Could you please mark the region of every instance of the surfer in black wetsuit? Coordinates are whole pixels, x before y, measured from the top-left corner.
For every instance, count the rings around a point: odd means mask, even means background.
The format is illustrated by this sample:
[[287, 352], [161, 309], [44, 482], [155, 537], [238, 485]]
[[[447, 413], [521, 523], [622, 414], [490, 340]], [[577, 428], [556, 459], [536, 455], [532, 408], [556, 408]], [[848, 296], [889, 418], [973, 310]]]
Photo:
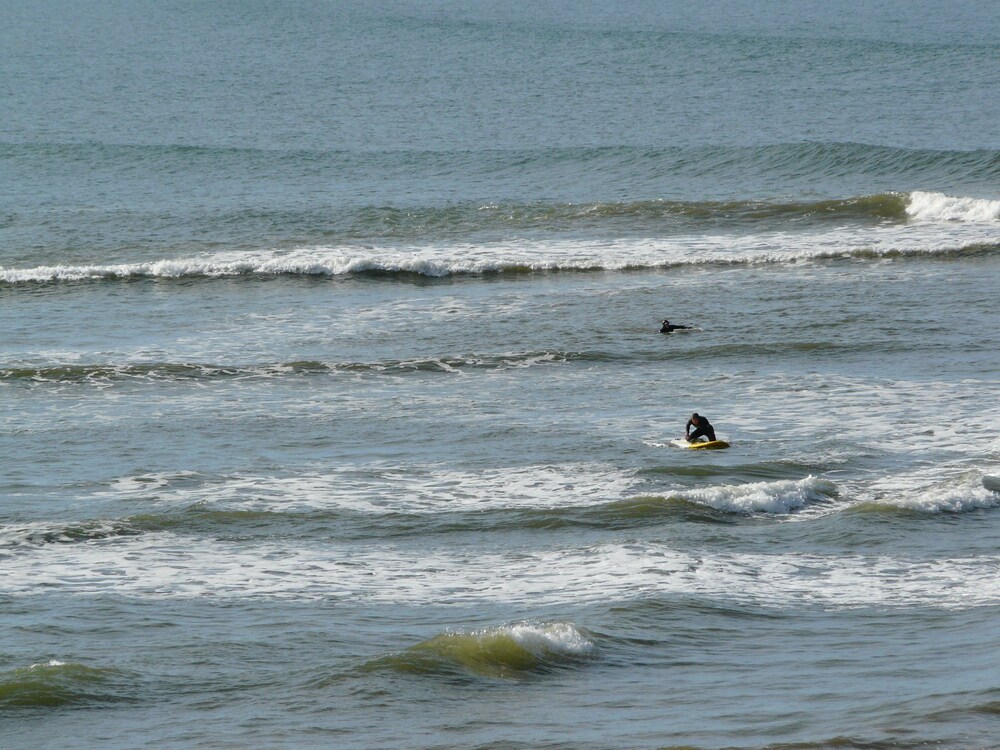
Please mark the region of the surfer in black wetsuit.
[[[716, 441], [716, 435], [713, 427], [707, 418], [701, 416], [697, 413], [693, 413], [686, 425], [685, 436], [688, 442], [693, 442], [701, 437], [707, 437], [708, 441], [712, 442]], [[691, 432], [693, 426], [694, 432]]]
[[690, 329], [691, 327], [683, 325], [677, 325], [671, 324], [668, 320], [664, 319], [663, 323], [659, 332], [664, 334], [668, 334], [675, 330], [682, 329]]

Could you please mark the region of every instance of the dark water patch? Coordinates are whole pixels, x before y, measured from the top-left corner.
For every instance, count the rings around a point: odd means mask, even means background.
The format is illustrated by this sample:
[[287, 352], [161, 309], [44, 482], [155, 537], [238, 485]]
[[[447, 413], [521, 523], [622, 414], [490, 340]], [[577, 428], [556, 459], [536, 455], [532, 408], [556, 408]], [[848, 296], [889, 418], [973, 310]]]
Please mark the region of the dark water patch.
[[619, 528], [636, 525], [656, 524], [671, 520], [712, 524], [730, 524], [738, 521], [733, 515], [685, 498], [682, 493], [669, 496], [639, 496], [612, 502], [596, 509], [591, 515], [600, 520], [602, 526], [609, 528]]
[[1000, 254], [1000, 243], [992, 243], [986, 242], [966, 245], [961, 247], [932, 250], [893, 250], [859, 249], [843, 253], [827, 254], [819, 254], [815, 256], [817, 260], [853, 259], [858, 260], [933, 260], [946, 262], [985, 257], [992, 257]]
[[820, 474], [833, 468], [831, 462], [806, 462], [787, 460], [754, 463], [734, 464], [667, 465], [643, 468], [638, 471], [640, 475], [660, 476], [665, 475], [687, 477], [738, 477], [750, 480], [765, 480], [798, 479], [805, 475]]
[[995, 700], [973, 706], [968, 711], [973, 714], [981, 714], [991, 716], [1000, 716], [1000, 700]]
[[946, 521], [965, 514], [979, 514], [991, 512], [993, 508], [1000, 507], [1000, 497], [984, 500], [972, 498], [966, 501], [953, 498], [937, 501], [930, 497], [907, 504], [873, 500], [856, 503], [846, 507], [843, 511], [846, 514], [867, 517], [890, 519], [936, 519]]
[[[810, 340], [782, 340], [766, 342], [716, 344], [705, 346], [698, 346], [696, 341], [685, 347], [672, 347], [611, 356], [623, 362], [666, 362], [694, 360], [753, 362], [761, 360], [789, 359], [813, 361], [841, 358], [845, 355], [878, 353], [883, 354], [910, 351], [919, 346], [925, 352], [927, 346], [904, 340], [892, 342], [859, 338], [844, 340], [822, 340], [814, 338]], [[823, 388], [822, 383], [809, 386], [807, 390], [818, 390]], [[836, 331], [831, 332], [827, 326], [827, 335], [836, 335]]]
[[[322, 510], [310, 511], [212, 510], [200, 505], [179, 512], [134, 515], [112, 526], [121, 529], [120, 536], [162, 531], [185, 535], [207, 536], [232, 541], [240, 540], [290, 538], [299, 539], [383, 539], [493, 532], [549, 532], [561, 529], [626, 529], [673, 522], [726, 524], [738, 522], [739, 516], [677, 497], [648, 496], [625, 499], [597, 505], [550, 508], [515, 508], [422, 513]], [[78, 541], [89, 541], [94, 537], [81, 537]]]
[[549, 532], [561, 529], [587, 529], [610, 530], [635, 528], [666, 523], [732, 524], [738, 522], [742, 516], [683, 498], [682, 493], [674, 496], [641, 496], [585, 506], [564, 506], [549, 508], [503, 508], [426, 512], [389, 512], [340, 509], [272, 510], [210, 507], [202, 502], [179, 509], [130, 515], [121, 519], [25, 527], [8, 526], [1, 547], [12, 550], [58, 544], [86, 544], [159, 532], [229, 541], [278, 540], [360, 540], [471, 534], [490, 532]]
[[[640, 598], [610, 607], [609, 611], [624, 628], [639, 625], [648, 626], [648, 622], [667, 622], [682, 621], [690, 624], [686, 627], [700, 632], [704, 626], [714, 623], [730, 628], [740, 628], [751, 622], [773, 623], [787, 620], [790, 615], [778, 609], [757, 606], [744, 602], [681, 595], [669, 597]], [[692, 626], [692, 622], [698, 623], [696, 627]]]
[[948, 698], [952, 704], [950, 707], [932, 712], [926, 717], [932, 721], [946, 723], [967, 720], [971, 717], [980, 716], [991, 717], [1000, 716], [1000, 690], [994, 689], [988, 689], [981, 691], [960, 693], [942, 697]]
[[488, 242], [521, 237], [536, 239], [575, 236], [592, 237], [648, 236], [663, 237], [675, 234], [725, 230], [772, 231], [847, 223], [864, 225], [905, 222], [909, 194], [890, 192], [821, 200], [781, 201], [754, 200], [696, 201], [661, 199], [622, 201], [464, 203], [425, 207], [369, 206], [353, 209], [279, 210], [249, 209], [213, 215], [213, 221], [229, 225], [262, 223], [286, 238], [283, 242], [344, 244], [349, 245], [443, 242]]
[[82, 664], [51, 661], [46, 664], [39, 664], [0, 673], [0, 709], [55, 708], [71, 706], [97, 705], [137, 701], [138, 697], [131, 693], [129, 686], [131, 681], [126, 673], [116, 669], [91, 667]]
[[407, 359], [344, 362], [308, 360], [253, 364], [186, 363], [161, 362], [117, 364], [98, 363], [90, 364], [0, 367], [0, 383], [35, 385], [59, 384], [104, 386], [124, 382], [192, 382], [201, 383], [232, 380], [262, 380], [311, 376], [354, 375], [396, 376], [437, 374], [452, 375], [467, 371], [496, 371], [571, 364], [634, 364], [706, 359], [716, 361], [735, 359], [743, 362], [777, 358], [810, 359], [835, 358], [848, 354], [908, 352], [917, 345], [907, 340], [890, 343], [869, 340], [827, 341], [813, 339], [808, 341], [777, 341], [769, 343], [731, 343], [706, 346], [666, 347], [627, 351], [542, 349], [522, 352], [476, 353]]
[[896, 518], [901, 519], [914, 519], [925, 518], [932, 515], [940, 515], [937, 511], [874, 501], [865, 501], [852, 504], [843, 510], [848, 515], [866, 516], [875, 518], [882, 517], [888, 519]]
[[748, 750], [752, 747], [764, 750], [937, 750], [953, 747], [962, 747], [962, 744], [954, 745], [946, 741], [926, 739], [902, 739], [895, 737], [879, 740], [866, 740], [845, 735], [823, 740], [771, 744], [764, 746], [733, 746], [725, 750]]

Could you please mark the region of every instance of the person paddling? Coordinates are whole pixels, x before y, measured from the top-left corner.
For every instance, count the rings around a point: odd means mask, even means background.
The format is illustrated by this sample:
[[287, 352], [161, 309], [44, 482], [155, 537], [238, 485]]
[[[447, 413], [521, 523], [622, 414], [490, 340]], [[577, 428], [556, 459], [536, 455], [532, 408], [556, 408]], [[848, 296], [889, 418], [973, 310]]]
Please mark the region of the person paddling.
[[706, 437], [709, 442], [713, 442], [717, 440], [714, 429], [708, 419], [694, 412], [686, 424], [685, 437], [688, 442], [693, 442], [702, 437]]
[[682, 329], [690, 329], [690, 326], [681, 325], [677, 325], [671, 324], [668, 319], [664, 319], [661, 328], [659, 332], [664, 334], [668, 334], [675, 330]]

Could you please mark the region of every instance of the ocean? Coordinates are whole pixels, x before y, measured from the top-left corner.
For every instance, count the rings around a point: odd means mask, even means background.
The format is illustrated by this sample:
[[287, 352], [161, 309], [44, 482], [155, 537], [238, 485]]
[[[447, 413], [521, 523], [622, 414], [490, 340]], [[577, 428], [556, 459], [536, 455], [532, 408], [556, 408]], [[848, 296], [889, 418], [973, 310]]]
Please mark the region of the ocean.
[[[0, 665], [0, 748], [284, 749], [556, 750], [1000, 748], [1000, 14], [991, 2], [534, 2], [88, 2], [8, 0], [0, 8]], [[707, 416], [730, 449], [697, 452], [673, 446], [693, 411]], [[661, 335], [662, 320], [691, 327]]]

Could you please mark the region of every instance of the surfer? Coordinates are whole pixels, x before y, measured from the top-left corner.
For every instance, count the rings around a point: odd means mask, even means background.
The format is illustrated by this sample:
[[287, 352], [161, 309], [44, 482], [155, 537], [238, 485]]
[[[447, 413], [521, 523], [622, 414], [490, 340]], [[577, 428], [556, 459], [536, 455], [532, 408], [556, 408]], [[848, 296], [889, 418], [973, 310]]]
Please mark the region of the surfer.
[[675, 330], [682, 329], [690, 329], [690, 326], [681, 325], [677, 325], [671, 324], [668, 320], [664, 319], [663, 323], [659, 332], [664, 334], [668, 334]]
[[[707, 437], [708, 441], [712, 442], [716, 441], [716, 435], [713, 427], [707, 418], [701, 416], [697, 413], [693, 413], [691, 417], [686, 424], [685, 437], [688, 442], [693, 442], [701, 437]], [[692, 426], [695, 430], [692, 432]]]

